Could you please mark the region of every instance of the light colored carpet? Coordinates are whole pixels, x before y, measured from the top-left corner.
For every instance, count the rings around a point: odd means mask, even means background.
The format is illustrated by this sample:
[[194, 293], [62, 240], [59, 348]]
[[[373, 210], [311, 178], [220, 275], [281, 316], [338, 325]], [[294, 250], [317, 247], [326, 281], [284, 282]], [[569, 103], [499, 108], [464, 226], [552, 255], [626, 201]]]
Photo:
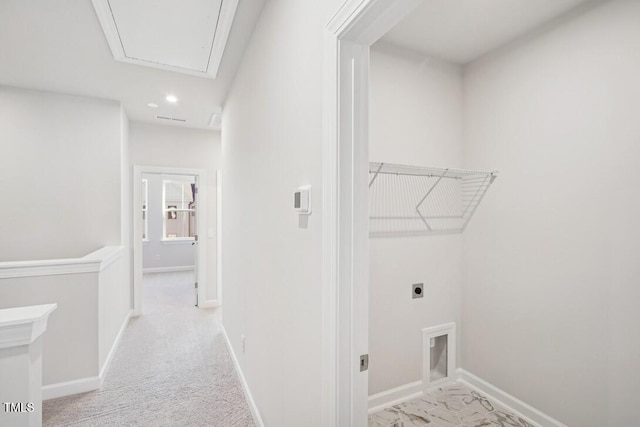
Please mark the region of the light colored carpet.
[[123, 336], [101, 390], [47, 401], [43, 403], [43, 426], [193, 426], [242, 427], [255, 425], [222, 334], [217, 309], [200, 309], [193, 307], [192, 278], [191, 273], [146, 274], [145, 279], [145, 315], [131, 320]]

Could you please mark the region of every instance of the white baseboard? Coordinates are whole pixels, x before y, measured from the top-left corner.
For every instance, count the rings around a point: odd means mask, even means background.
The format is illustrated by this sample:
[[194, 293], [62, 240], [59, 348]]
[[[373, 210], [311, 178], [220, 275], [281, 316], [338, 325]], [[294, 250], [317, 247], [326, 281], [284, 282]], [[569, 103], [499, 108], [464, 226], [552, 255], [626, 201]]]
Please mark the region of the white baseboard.
[[459, 381], [483, 394], [522, 417], [534, 425], [542, 427], [567, 427], [566, 425], [535, 408], [484, 380], [463, 369], [458, 369], [457, 372]]
[[222, 325], [222, 333], [224, 337], [229, 351], [246, 397], [247, 398], [247, 402], [251, 411], [255, 421], [258, 427], [266, 427], [261, 417], [241, 368], [230, 341], [225, 329]]
[[372, 395], [368, 397], [369, 414], [408, 400], [411, 400], [416, 398], [422, 396], [423, 392], [422, 387], [422, 381], [417, 381], [412, 383], [407, 384], [388, 390]]
[[122, 336], [132, 314], [130, 310], [125, 317], [124, 321], [115, 339], [113, 344], [100, 372], [100, 376], [82, 378], [74, 380], [46, 385], [42, 387], [42, 396], [43, 400], [48, 400], [56, 398], [101, 389], [106, 374], [108, 370], [116, 350], [119, 345]]
[[100, 388], [101, 384], [101, 380], [99, 376], [89, 377], [58, 383], [42, 386], [42, 399], [47, 400], [70, 395], [96, 390]]
[[101, 388], [103, 383], [107, 372], [109, 368], [114, 354], [119, 345], [120, 341], [132, 315], [132, 310], [129, 310], [113, 343], [101, 370], [99, 375], [100, 381], [100, 386]]
[[198, 307], [201, 308], [212, 308], [219, 307], [220, 305], [218, 302], [218, 300], [206, 300], [202, 302], [200, 302], [198, 303]]
[[194, 271], [194, 266], [192, 265], [190, 266], [183, 266], [167, 267], [145, 268], [143, 270], [143, 274], [152, 273], [164, 273], [175, 272], [190, 271]]

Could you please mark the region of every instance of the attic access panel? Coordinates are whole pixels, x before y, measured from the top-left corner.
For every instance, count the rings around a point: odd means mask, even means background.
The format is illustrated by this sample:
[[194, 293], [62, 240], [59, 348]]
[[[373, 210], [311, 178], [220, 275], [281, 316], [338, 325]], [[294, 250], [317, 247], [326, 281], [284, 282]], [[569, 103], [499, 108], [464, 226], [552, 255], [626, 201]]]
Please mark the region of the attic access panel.
[[114, 58], [119, 61], [166, 70], [212, 78], [216, 77], [239, 0], [92, 0]]
[[497, 172], [488, 172], [454, 169], [450, 169], [371, 162], [369, 169], [370, 178], [369, 191], [369, 237], [404, 236], [449, 233], [460, 233], [464, 230], [490, 186], [497, 176]]

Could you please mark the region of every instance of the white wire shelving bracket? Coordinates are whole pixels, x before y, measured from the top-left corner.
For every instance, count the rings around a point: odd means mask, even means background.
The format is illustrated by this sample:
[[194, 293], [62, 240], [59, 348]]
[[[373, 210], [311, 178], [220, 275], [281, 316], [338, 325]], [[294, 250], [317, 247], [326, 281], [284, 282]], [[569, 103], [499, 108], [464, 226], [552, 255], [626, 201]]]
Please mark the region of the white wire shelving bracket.
[[462, 233], [497, 175], [496, 171], [487, 172], [457, 169], [402, 165], [389, 163], [371, 162], [369, 168], [370, 181], [369, 186], [370, 197], [369, 202], [369, 225], [371, 237], [400, 236], [451, 233]]

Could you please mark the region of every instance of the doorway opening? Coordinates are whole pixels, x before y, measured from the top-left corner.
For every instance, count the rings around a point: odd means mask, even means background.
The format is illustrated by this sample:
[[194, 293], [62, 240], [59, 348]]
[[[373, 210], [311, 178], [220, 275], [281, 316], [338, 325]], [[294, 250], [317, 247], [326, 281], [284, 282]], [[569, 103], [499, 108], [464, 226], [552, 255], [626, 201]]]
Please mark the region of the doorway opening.
[[196, 210], [198, 194], [197, 177], [193, 175], [183, 175], [143, 173], [141, 182], [143, 201], [142, 209], [143, 229], [143, 275], [144, 301], [159, 309], [166, 306], [175, 305], [185, 306], [190, 305], [198, 306], [198, 299], [195, 274], [197, 266], [196, 250], [197, 238], [196, 230], [197, 220]]
[[[210, 305], [206, 295], [205, 279], [206, 239], [199, 238], [206, 229], [206, 207], [205, 192], [198, 190], [199, 183], [205, 182], [205, 171], [196, 169], [186, 169], [134, 166], [134, 206], [133, 210], [134, 240], [134, 286], [133, 291], [134, 315], [140, 315], [144, 313], [145, 298], [152, 298], [155, 308], [172, 299], [172, 304], [189, 305], [201, 307]], [[147, 290], [154, 290], [152, 294]]]
[[[462, 324], [462, 293], [482, 294], [466, 281], [470, 264], [487, 277], [499, 272], [498, 268], [482, 270], [481, 262], [463, 258], [461, 237], [451, 230], [462, 230], [495, 175], [491, 170], [518, 164], [509, 176], [528, 186], [528, 179], [516, 157], [502, 156], [503, 147], [526, 147], [519, 131], [501, 133], [506, 129], [521, 129], [520, 116], [510, 114], [536, 97], [536, 107], [528, 112], [541, 124], [527, 130], [548, 143], [556, 121], [548, 111], [568, 100], [549, 88], [545, 79], [535, 80], [535, 64], [554, 58], [554, 73], [567, 85], [576, 79], [560, 53], [548, 47], [525, 50], [499, 64], [493, 60], [520, 47], [519, 42], [532, 42], [538, 34], [557, 27], [599, 5], [593, 2], [549, 2], [546, 7], [540, 2], [529, 2], [530, 14], [505, 3], [505, 13], [492, 13], [472, 42], [473, 52], [440, 45], [447, 37], [423, 36], [423, 31], [452, 32], [456, 43], [468, 35], [467, 17], [477, 30], [479, 14], [464, 8], [478, 6], [460, 1], [461, 15], [449, 16], [445, 12], [460, 13], [452, 3], [423, 0], [347, 0], [327, 25], [325, 73], [324, 204], [324, 315], [326, 390], [324, 400], [331, 425], [363, 426], [366, 422], [368, 383], [381, 404], [391, 405], [423, 392], [422, 385], [456, 377], [488, 394], [509, 395], [456, 366], [454, 333], [438, 333], [421, 344], [420, 328], [451, 322]], [[382, 213], [369, 214], [370, 186], [375, 180], [397, 198], [384, 201]], [[562, 425], [521, 401], [511, 400], [511, 408], [543, 425]], [[464, 239], [465, 254], [479, 252], [491, 237], [469, 228]], [[499, 372], [499, 350], [484, 351], [481, 338], [491, 336], [479, 334], [474, 351], [488, 361], [484, 368]], [[371, 220], [386, 222], [376, 232], [406, 233], [407, 239], [369, 242]], [[383, 164], [393, 163], [392, 179], [408, 185], [392, 187], [390, 180], [380, 180]], [[371, 46], [406, 17], [411, 18], [397, 31], [371, 51]], [[581, 141], [582, 121], [568, 123], [568, 133]], [[410, 226], [414, 223], [434, 237], [427, 241], [412, 234]], [[497, 28], [511, 28], [497, 40], [480, 39]], [[437, 184], [451, 177], [456, 197]], [[471, 170], [455, 170], [463, 164], [486, 171], [470, 179]], [[407, 35], [415, 30], [420, 37], [417, 53]], [[369, 80], [389, 83], [370, 93]], [[376, 335], [368, 334], [369, 317], [377, 324]], [[359, 360], [370, 359], [371, 372], [360, 368]], [[409, 199], [412, 211], [406, 214], [398, 209]], [[532, 18], [527, 24], [523, 20], [504, 18], [510, 14]], [[527, 70], [513, 79], [503, 77], [514, 70]], [[483, 215], [484, 227], [501, 222]], [[496, 202], [486, 199], [494, 214], [500, 211]], [[369, 108], [369, 97], [379, 100], [379, 108]], [[425, 283], [416, 300], [415, 282]], [[423, 46], [424, 40], [437, 40], [438, 46]], [[501, 254], [513, 252], [507, 244], [500, 246]], [[504, 115], [494, 115], [497, 105], [504, 107]], [[586, 78], [579, 87], [592, 87], [592, 81]], [[465, 187], [465, 179], [477, 186], [473, 191]], [[403, 314], [408, 322], [393, 325]], [[526, 377], [518, 384], [521, 390], [527, 387]], [[503, 92], [519, 96], [501, 98]], [[587, 40], [583, 34], [570, 40]], [[534, 171], [539, 164], [525, 164]], [[424, 353], [430, 358], [427, 364], [422, 359]], [[492, 19], [505, 20], [497, 26]], [[374, 289], [377, 300], [369, 297]], [[514, 196], [510, 201], [524, 203]], [[512, 188], [523, 188], [511, 181]], [[414, 193], [422, 194], [415, 202]], [[505, 288], [512, 283], [504, 279]]]

